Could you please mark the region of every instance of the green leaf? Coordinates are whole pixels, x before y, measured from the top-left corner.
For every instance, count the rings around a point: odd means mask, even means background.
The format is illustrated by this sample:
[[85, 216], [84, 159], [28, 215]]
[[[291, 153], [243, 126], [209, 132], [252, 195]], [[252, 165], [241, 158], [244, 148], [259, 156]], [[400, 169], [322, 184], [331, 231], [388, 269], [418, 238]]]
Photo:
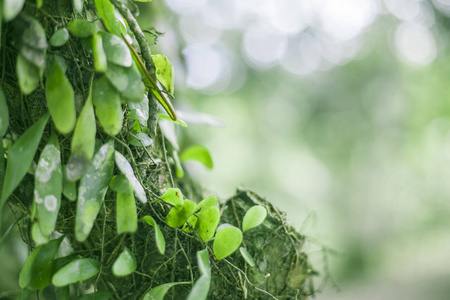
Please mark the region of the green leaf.
[[131, 166], [127, 160], [122, 154], [117, 151], [115, 153], [115, 159], [116, 165], [119, 169], [125, 176], [126, 177], [133, 188], [135, 193], [136, 193], [137, 198], [143, 203], [147, 202], [145, 191], [135, 176], [133, 170]]
[[228, 224], [224, 226], [222, 225], [217, 231], [215, 237], [213, 245], [213, 250], [215, 255], [218, 260], [220, 260], [227, 257], [237, 250], [240, 245], [242, 241], [242, 235], [243, 237], [242, 231], [238, 228]]
[[149, 111], [148, 98], [145, 94], [140, 102], [130, 102], [127, 104], [131, 114], [133, 111], [135, 115], [133, 119], [137, 119], [141, 126], [147, 126], [147, 122], [149, 117]]
[[4, 136], [6, 132], [9, 125], [9, 114], [7, 102], [2, 89], [0, 87], [0, 139]]
[[134, 233], [137, 229], [137, 216], [135, 200], [133, 193], [127, 194], [117, 193], [116, 208], [117, 232], [119, 234], [128, 232], [129, 233]]
[[22, 9], [25, 2], [25, 0], [3, 0], [3, 3], [1, 1], [0, 4], [3, 4], [3, 8], [2, 7], [4, 22], [8, 22], [12, 20], [19, 14]]
[[40, 71], [38, 67], [33, 64], [26, 59], [20, 54], [17, 56], [16, 67], [16, 71], [20, 88], [23, 94], [27, 95], [31, 93], [36, 89], [39, 84], [40, 75]]
[[[12, 193], [22, 180], [30, 167], [39, 144], [43, 132], [50, 114], [46, 113], [17, 140], [11, 147], [8, 152], [8, 160], [0, 205], [0, 213], [3, 206], [7, 199]], [[0, 221], [1, 219], [1, 213], [0, 215]]]
[[44, 235], [42, 232], [38, 223], [33, 223], [33, 224], [31, 228], [31, 234], [32, 238], [36, 245], [40, 245], [49, 242], [50, 238], [50, 236], [48, 235]]
[[92, 23], [86, 20], [82, 19], [76, 19], [71, 21], [67, 24], [67, 28], [72, 35], [79, 38], [86, 38], [91, 36], [97, 33], [98, 31], [95, 25]]
[[102, 38], [100, 34], [94, 34], [92, 37], [92, 45], [94, 61], [94, 67], [97, 72], [103, 72], [107, 71], [108, 68], [107, 59], [103, 46]]
[[123, 40], [117, 36], [109, 33], [103, 32], [99, 32], [102, 36], [103, 42], [103, 47], [108, 61], [117, 65], [125, 67], [130, 67], [132, 64], [132, 57], [129, 48]]
[[118, 257], [115, 261], [112, 266], [112, 271], [115, 276], [120, 277], [126, 276], [134, 272], [136, 268], [137, 264], [136, 265], [136, 260], [133, 254], [129, 249], [125, 247], [125, 249], [120, 253]]
[[213, 238], [218, 225], [220, 220], [220, 212], [217, 206], [211, 206], [199, 212], [201, 212], [198, 218], [195, 228], [198, 230], [198, 233], [203, 242], [209, 241]]
[[197, 252], [197, 260], [200, 272], [203, 275], [197, 280], [188, 296], [187, 300], [203, 300], [207, 299], [208, 292], [209, 292], [211, 277], [211, 271], [209, 259], [209, 253], [207, 249], [205, 249]]
[[108, 79], [113, 86], [119, 91], [124, 98], [132, 102], [141, 102], [145, 94], [145, 87], [143, 83], [141, 75], [138, 68], [133, 61], [130, 67], [125, 67], [113, 64], [110, 64], [107, 69], [105, 74]]
[[68, 264], [55, 273], [52, 280], [53, 285], [58, 286], [56, 287], [64, 286], [88, 279], [96, 275], [99, 271], [100, 264], [97, 260], [89, 258], [84, 258], [78, 259], [72, 261]]
[[257, 205], [250, 208], [246, 213], [243, 219], [242, 229], [243, 231], [244, 232], [260, 225], [264, 220], [266, 218], [267, 212], [265, 208], [261, 206]]
[[63, 179], [61, 163], [61, 154], [58, 140], [54, 132], [49, 142], [44, 148], [39, 159], [35, 175], [35, 179], [34, 200], [36, 204], [38, 220], [38, 224], [43, 235], [48, 236], [53, 232], [56, 222], [61, 203], [61, 196], [63, 188]]
[[152, 289], [147, 293], [144, 296], [142, 300], [163, 300], [166, 294], [170, 288], [177, 285], [186, 284], [190, 284], [190, 282], [176, 282], [172, 283], [168, 283], [160, 285]]
[[173, 69], [172, 65], [165, 55], [157, 54], [156, 55], [152, 55], [152, 59], [155, 65], [156, 69], [156, 76], [158, 80], [165, 88], [170, 94], [174, 94], [174, 86]]
[[178, 119], [175, 121], [169, 116], [165, 114], [161, 114], [161, 113], [158, 115], [160, 120], [161, 119], [162, 119], [170, 121], [174, 123], [174, 124], [181, 125], [183, 127], [187, 128], [188, 126], [186, 122], [180, 119]]
[[116, 89], [110, 85], [107, 79], [104, 76], [99, 79], [96, 79], [93, 84], [93, 90], [92, 94], [93, 98], [93, 103], [95, 107], [95, 112], [98, 119], [100, 123], [103, 127], [106, 133], [113, 136], [117, 135], [121, 131], [123, 122], [122, 108], [120, 100], [120, 96]]
[[67, 29], [66, 28], [62, 28], [58, 30], [52, 35], [52, 36], [49, 41], [50, 45], [55, 47], [59, 47], [64, 45], [68, 42], [69, 38], [69, 33]]
[[78, 241], [82, 242], [86, 240], [91, 230], [95, 220], [103, 202], [113, 171], [113, 157], [114, 151], [113, 142], [111, 141], [101, 147], [96, 154], [89, 165], [86, 172], [81, 179], [78, 192], [77, 211], [75, 229], [75, 235]]
[[63, 237], [53, 240], [45, 244], [40, 245], [32, 251], [30, 255], [28, 256], [20, 273], [19, 280], [19, 286], [22, 288], [32, 289], [33, 290], [40, 289], [46, 286], [51, 283], [52, 270], [53, 268], [52, 262], [58, 250], [63, 239]]
[[193, 201], [186, 199], [184, 199], [184, 203], [182, 207], [173, 207], [169, 212], [165, 220], [167, 225], [173, 228], [177, 228], [182, 226], [195, 211], [196, 207], [196, 203]]
[[84, 0], [72, 0], [72, 4], [74, 12], [81, 14], [83, 9]]
[[146, 134], [142, 132], [133, 132], [129, 140], [129, 144], [130, 144], [136, 147], [145, 147], [149, 146], [153, 144], [153, 140]]
[[[194, 215], [189, 218], [187, 222], [191, 225], [191, 227], [195, 228], [198, 220], [201, 216], [208, 208], [213, 207], [217, 207], [218, 201], [216, 197], [217, 196], [209, 196], [198, 203], [196, 207], [196, 212], [197, 216]], [[190, 233], [192, 233], [191, 229], [185, 224], [183, 227], [183, 231]]]
[[114, 176], [113, 177], [109, 185], [111, 189], [115, 192], [125, 194], [130, 194], [134, 191], [127, 178], [122, 174]]
[[66, 173], [68, 172], [63, 172], [63, 195], [71, 201], [75, 201], [76, 199], [77, 192], [76, 191], [76, 182], [74, 181], [68, 181]]
[[239, 248], [241, 255], [250, 266], [253, 267], [255, 266], [255, 262], [253, 258], [250, 254], [245, 248], [241, 247]]
[[87, 294], [77, 299], [80, 300], [107, 300], [111, 298], [114, 294], [114, 292], [105, 290], [106, 291], [98, 291], [94, 293]]
[[63, 134], [68, 134], [74, 129], [76, 122], [76, 114], [73, 89], [60, 66], [54, 59], [48, 71], [45, 89], [45, 93], [47, 101], [47, 105], [57, 130]]
[[97, 9], [97, 11], [99, 18], [103, 19], [106, 28], [111, 32], [116, 35], [120, 36], [121, 32], [120, 28], [116, 19], [114, 11], [114, 7], [110, 0], [95, 0], [95, 4]]
[[164, 236], [159, 227], [155, 221], [151, 216], [146, 216], [138, 220], [143, 221], [144, 221], [154, 228], [155, 234], [155, 241], [159, 252], [163, 255], [164, 255], [165, 251], [165, 240]]
[[183, 195], [180, 190], [181, 189], [175, 188], [168, 188], [165, 193], [161, 196], [161, 200], [172, 205], [176, 207], [182, 207], [184, 204]]
[[186, 149], [181, 153], [180, 158], [180, 162], [184, 162], [188, 160], [195, 160], [201, 163], [206, 167], [210, 169], [214, 168], [213, 167], [213, 162], [210, 154], [206, 147], [198, 145], [194, 145]]
[[67, 178], [71, 181], [75, 181], [81, 178], [93, 156], [95, 148], [96, 125], [92, 100], [92, 84], [91, 86], [88, 97], [84, 106], [78, 118], [72, 139], [71, 148], [71, 157], [67, 165]]
[[4, 233], [0, 240], [0, 253], [2, 249], [12, 230], [17, 223], [25, 217], [21, 217], [18, 219], [10, 225]]
[[176, 177], [179, 178], [183, 178], [184, 176], [184, 171], [182, 167], [181, 163], [178, 156], [178, 153], [175, 149], [172, 153], [172, 156], [174, 160], [176, 169]]

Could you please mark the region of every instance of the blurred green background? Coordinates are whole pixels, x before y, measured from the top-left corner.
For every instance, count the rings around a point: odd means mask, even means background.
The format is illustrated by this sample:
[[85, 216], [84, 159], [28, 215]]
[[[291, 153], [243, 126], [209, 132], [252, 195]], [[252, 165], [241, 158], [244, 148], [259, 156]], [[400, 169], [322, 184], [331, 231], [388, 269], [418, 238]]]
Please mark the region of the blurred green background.
[[[223, 200], [232, 195], [238, 185], [252, 189], [286, 212], [291, 224], [311, 240], [305, 248], [319, 271], [324, 268], [324, 245], [338, 252], [328, 256], [328, 267], [341, 292], [329, 285], [316, 299], [449, 299], [450, 289], [450, 95], [450, 0], [244, 0], [215, 1], [211, 0], [155, 0], [147, 4], [139, 4], [141, 27], [165, 33], [153, 45], [153, 52], [165, 54], [175, 67], [175, 107], [190, 126], [179, 130], [181, 149], [193, 144], [204, 144], [211, 152], [215, 165], [212, 171], [194, 163], [184, 165], [201, 183], [207, 194], [216, 194]], [[11, 239], [11, 245], [2, 251], [1, 290], [13, 289], [27, 251], [19, 240]], [[194, 124], [190, 122], [192, 111], [215, 116], [216, 127]]]

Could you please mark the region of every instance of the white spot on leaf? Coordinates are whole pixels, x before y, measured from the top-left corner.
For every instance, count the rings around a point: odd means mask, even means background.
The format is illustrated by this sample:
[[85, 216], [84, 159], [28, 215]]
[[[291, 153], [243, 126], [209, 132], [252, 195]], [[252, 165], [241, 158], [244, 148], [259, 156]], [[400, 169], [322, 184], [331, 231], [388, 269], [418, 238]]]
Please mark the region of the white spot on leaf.
[[53, 195], [47, 195], [44, 200], [44, 204], [47, 210], [51, 212], [55, 211], [57, 207], [57, 198]]

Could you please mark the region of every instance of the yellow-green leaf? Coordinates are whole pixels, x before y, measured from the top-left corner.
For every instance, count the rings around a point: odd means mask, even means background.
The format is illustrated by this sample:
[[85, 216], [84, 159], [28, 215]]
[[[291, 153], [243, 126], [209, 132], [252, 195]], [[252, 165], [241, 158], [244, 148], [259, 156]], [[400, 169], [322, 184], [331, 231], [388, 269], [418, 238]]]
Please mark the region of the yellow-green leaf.
[[107, 60], [105, 52], [103, 48], [103, 44], [101, 35], [99, 34], [94, 34], [92, 37], [92, 46], [94, 61], [94, 67], [97, 72], [105, 72], [108, 68]]
[[121, 277], [126, 276], [134, 272], [136, 268], [137, 264], [136, 265], [136, 260], [133, 254], [129, 249], [125, 247], [125, 248], [119, 255], [115, 261], [112, 266], [112, 271], [115, 276]]
[[207, 148], [203, 146], [199, 145], [195, 145], [186, 149], [181, 153], [180, 157], [180, 161], [183, 162], [190, 160], [194, 160], [199, 162], [203, 164], [206, 168], [212, 169], [213, 167], [213, 162], [210, 154]]
[[116, 209], [117, 233], [119, 234], [127, 232], [130, 233], [134, 233], [137, 229], [137, 216], [135, 200], [133, 193], [125, 194], [117, 193], [116, 205]]
[[152, 55], [152, 59], [155, 65], [156, 69], [156, 76], [158, 80], [165, 88], [170, 94], [174, 94], [174, 84], [173, 69], [172, 65], [165, 55], [157, 54], [156, 55]]
[[86, 38], [91, 36], [97, 33], [98, 31], [95, 25], [92, 23], [86, 20], [82, 19], [76, 19], [71, 21], [67, 24], [67, 28], [72, 35], [79, 38]]
[[184, 203], [182, 207], [173, 207], [169, 212], [165, 220], [167, 225], [173, 228], [177, 228], [182, 226], [195, 211], [196, 206], [196, 202], [186, 199], [184, 199]]
[[242, 238], [243, 236], [242, 231], [238, 228], [228, 224], [224, 224], [217, 231], [215, 237], [213, 245], [213, 250], [215, 255], [218, 260], [220, 260], [227, 257], [237, 250], [242, 242]]
[[92, 90], [93, 103], [95, 107], [95, 112], [98, 119], [100, 123], [103, 127], [106, 133], [110, 135], [114, 136], [118, 134], [122, 128], [123, 121], [122, 108], [120, 100], [120, 96], [117, 90], [111, 85], [107, 79], [104, 76], [99, 79], [96, 79], [93, 84], [93, 92]]
[[40, 71], [38, 67], [30, 62], [26, 59], [20, 54], [17, 56], [16, 67], [16, 71], [20, 88], [23, 94], [28, 95], [36, 89], [39, 84], [40, 75]]
[[258, 205], [250, 208], [246, 213], [243, 219], [242, 228], [243, 232], [247, 232], [246, 231], [258, 226], [263, 222], [266, 217], [267, 213], [266, 209], [263, 207]]

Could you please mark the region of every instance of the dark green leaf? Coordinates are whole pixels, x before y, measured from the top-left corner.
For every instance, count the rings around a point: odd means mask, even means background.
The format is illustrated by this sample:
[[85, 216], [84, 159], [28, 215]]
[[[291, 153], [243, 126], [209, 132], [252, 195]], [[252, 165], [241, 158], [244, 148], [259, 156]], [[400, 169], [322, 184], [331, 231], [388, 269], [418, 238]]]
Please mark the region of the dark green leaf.
[[63, 286], [85, 280], [90, 278], [97, 274], [99, 271], [100, 264], [97, 260], [88, 258], [84, 258], [78, 259], [72, 261], [68, 264], [55, 273], [52, 280], [53, 285], [58, 287]]
[[9, 125], [9, 114], [7, 102], [2, 89], [0, 87], [0, 139], [4, 136], [6, 132]]
[[52, 119], [58, 131], [64, 134], [68, 134], [74, 129], [76, 122], [76, 114], [73, 88], [65, 75], [59, 64], [54, 60], [47, 75], [45, 90], [48, 108], [52, 117]]
[[184, 199], [184, 203], [182, 207], [173, 207], [169, 212], [165, 220], [167, 225], [173, 228], [177, 228], [182, 226], [195, 211], [196, 205], [196, 203], [190, 200], [186, 199]]
[[50, 114], [46, 113], [17, 140], [11, 147], [8, 152], [8, 160], [5, 177], [0, 205], [0, 212], [5, 202], [22, 180], [30, 167], [39, 144], [43, 132]]
[[114, 292], [104, 290], [106, 291], [98, 291], [94, 293], [87, 294], [77, 299], [80, 300], [107, 300], [111, 298], [114, 294]]
[[172, 283], [168, 283], [160, 285], [154, 288], [144, 295], [143, 299], [141, 300], [163, 300], [166, 294], [170, 288], [176, 285], [185, 284], [190, 284], [190, 282], [176, 282]]
[[265, 208], [261, 206], [257, 205], [250, 208], [246, 213], [243, 219], [242, 229], [243, 231], [244, 232], [260, 225], [264, 220], [266, 218], [267, 212]]
[[217, 230], [214, 241], [213, 246], [213, 250], [215, 255], [218, 260], [225, 258], [230, 255], [238, 249], [242, 241], [242, 235], [243, 237], [242, 231], [238, 228], [228, 224], [224, 226], [223, 225]]
[[255, 262], [253, 258], [250, 254], [245, 248], [241, 247], [239, 248], [241, 255], [250, 266], [253, 267], [255, 266]]
[[165, 240], [164, 236], [159, 227], [155, 221], [151, 216], [146, 216], [138, 220], [143, 221], [144, 221], [154, 228], [155, 232], [155, 241], [159, 252], [164, 255], [165, 251]]
[[158, 80], [165, 88], [170, 94], [173, 94], [174, 90], [174, 86], [173, 69], [172, 65], [165, 55], [157, 54], [156, 55], [152, 55], [152, 59], [155, 65], [156, 69], [156, 76]]
[[95, 112], [98, 119], [100, 123], [108, 134], [113, 136], [118, 134], [122, 128], [123, 119], [121, 102], [120, 101], [120, 96], [118, 92], [109, 82], [105, 77], [101, 77], [100, 79], [96, 79], [93, 84], [93, 90], [92, 94], [93, 98], [93, 103], [95, 107]]
[[133, 61], [130, 67], [124, 67], [113, 64], [110, 64], [107, 69], [105, 74], [108, 79], [111, 83], [121, 94], [124, 98], [132, 102], [141, 102], [145, 94], [145, 87], [143, 83], [141, 75], [135, 63]]
[[168, 188], [165, 193], [161, 196], [161, 200], [162, 200], [176, 207], [182, 207], [184, 204], [183, 195], [180, 190], [181, 189], [175, 188]]
[[132, 64], [132, 57], [129, 48], [123, 40], [117, 36], [109, 33], [103, 32], [99, 32], [102, 36], [103, 42], [103, 47], [108, 61], [117, 65], [125, 67], [130, 67]]
[[136, 268], [137, 264], [136, 265], [136, 260], [133, 254], [126, 246], [122, 253], [120, 253], [118, 257], [115, 261], [112, 266], [112, 271], [115, 276], [121, 277], [126, 276], [134, 272]]
[[63, 238], [52, 240], [45, 244], [40, 245], [32, 251], [30, 255], [28, 256], [20, 273], [19, 280], [19, 286], [22, 288], [26, 288], [34, 290], [36, 289], [40, 289], [46, 286], [51, 283], [52, 270], [53, 268], [52, 262], [59, 248]]
[[122, 174], [113, 177], [109, 185], [111, 189], [112, 190], [118, 193], [126, 194], [130, 194], [134, 191], [127, 178]]
[[147, 202], [145, 191], [135, 176], [133, 170], [131, 166], [127, 160], [122, 154], [117, 151], [115, 153], [115, 159], [116, 165], [119, 169], [125, 176], [126, 177], [133, 188], [135, 193], [136, 193], [137, 198], [143, 203]]
[[75, 229], [75, 235], [78, 241], [82, 242], [87, 238], [91, 230], [95, 220], [103, 202], [113, 171], [113, 157], [114, 151], [113, 142], [111, 141], [101, 147], [92, 160], [88, 167], [86, 172], [81, 179], [78, 192], [77, 211]]
[[3, 4], [3, 9], [2, 7], [4, 22], [8, 22], [15, 18], [20, 12], [25, 2], [25, 0], [3, 0], [0, 4]]
[[181, 162], [184, 162], [188, 160], [194, 160], [198, 161], [208, 168], [211, 169], [213, 168], [213, 162], [210, 154], [206, 147], [198, 145], [195, 145], [188, 148], [181, 153], [180, 158]]
[[67, 29], [66, 28], [62, 28], [58, 30], [52, 35], [52, 36], [49, 41], [50, 45], [55, 47], [59, 47], [64, 45], [68, 42], [69, 38], [69, 33]]
[[20, 54], [17, 56], [16, 67], [16, 71], [20, 88], [23, 94], [28, 95], [36, 89], [39, 84], [40, 75], [40, 71], [38, 67], [31, 63]]
[[124, 233], [126, 232], [130, 233], [134, 233], [137, 229], [137, 216], [135, 200], [133, 193], [127, 194], [117, 193], [116, 208], [117, 226], [117, 230], [118, 234]]
[[97, 33], [98, 31], [95, 25], [92, 23], [86, 20], [82, 19], [76, 19], [71, 21], [67, 24], [67, 28], [72, 35], [79, 38], [86, 38], [91, 36]]
[[211, 278], [211, 271], [209, 259], [209, 253], [207, 249], [205, 249], [197, 252], [197, 261], [201, 275], [201, 277], [197, 280], [188, 296], [187, 300], [205, 300], [207, 297], [209, 291]]

